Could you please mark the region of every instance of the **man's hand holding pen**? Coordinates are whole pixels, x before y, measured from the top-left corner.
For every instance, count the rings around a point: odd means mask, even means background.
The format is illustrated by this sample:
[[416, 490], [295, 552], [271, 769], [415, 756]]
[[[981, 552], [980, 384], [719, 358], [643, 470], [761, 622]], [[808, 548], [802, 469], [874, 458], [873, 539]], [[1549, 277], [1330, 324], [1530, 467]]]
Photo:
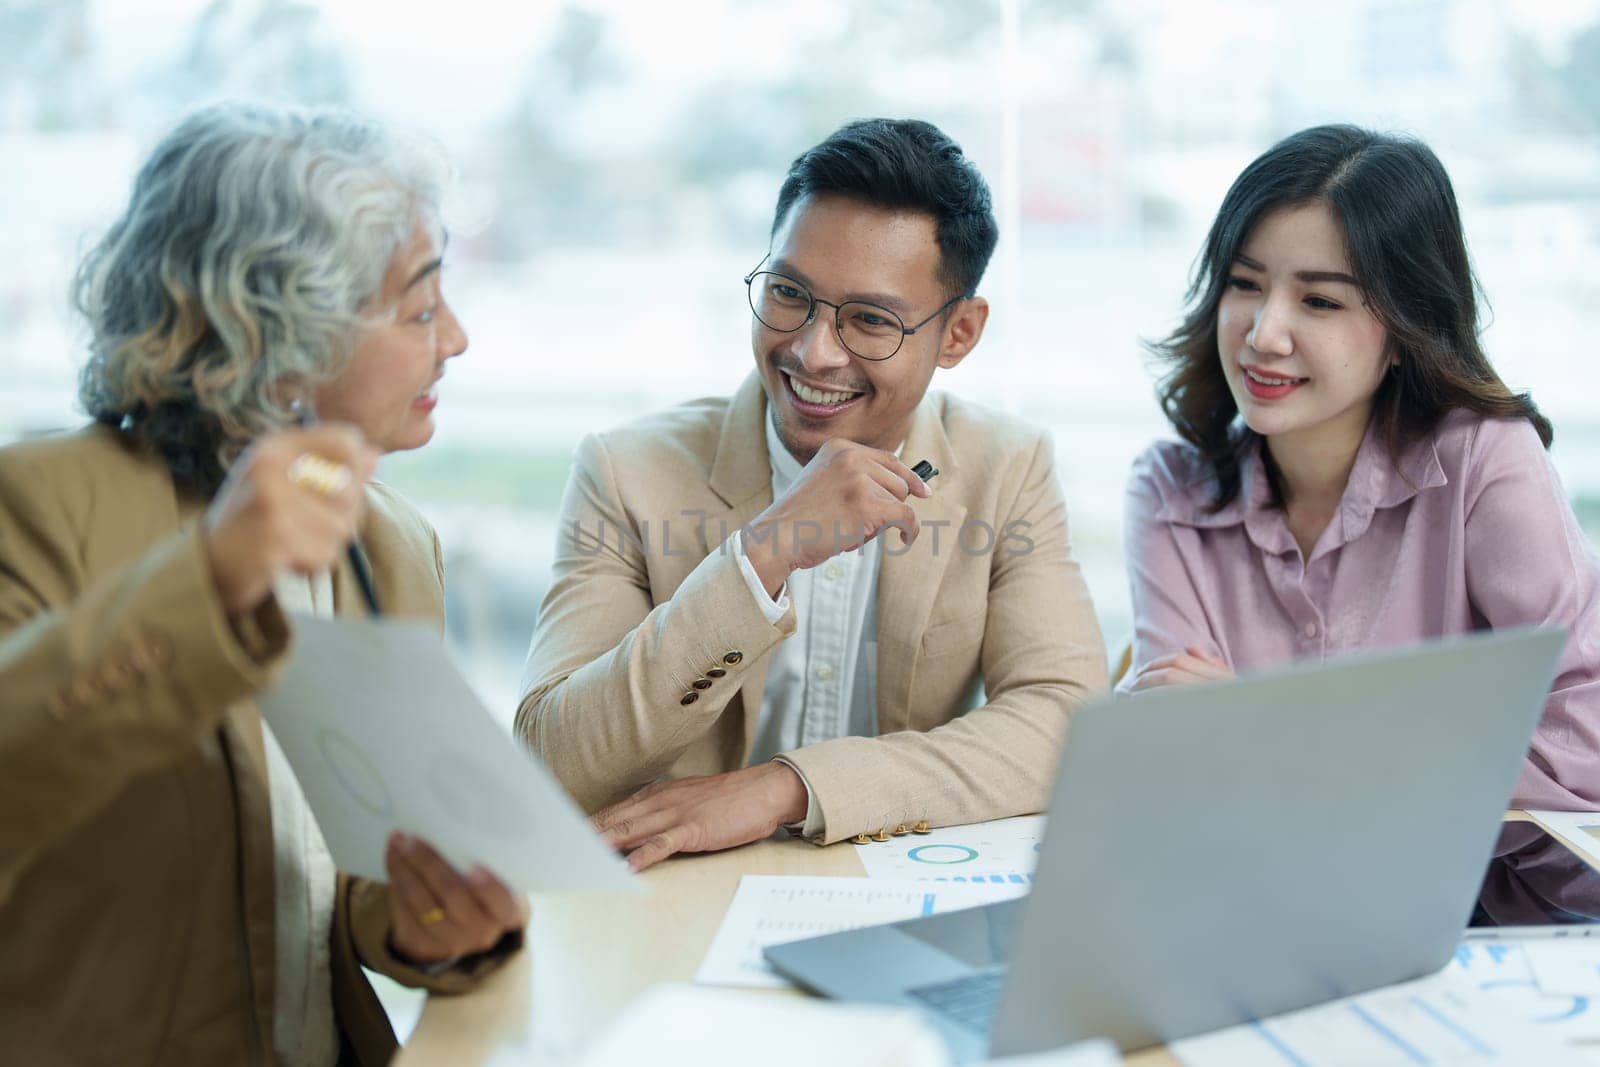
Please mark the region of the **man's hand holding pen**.
[[[907, 545], [916, 538], [920, 524], [907, 498], [932, 496], [927, 481], [940, 473], [926, 459], [909, 468], [893, 454], [836, 438], [822, 447], [790, 489], [753, 521], [743, 549], [770, 596], [777, 596], [791, 572], [816, 566], [833, 556], [857, 548], [891, 526], [898, 527]], [[779, 759], [728, 773], [656, 783], [595, 815], [592, 823], [610, 845], [626, 855], [631, 868], [640, 871], [676, 853], [720, 850], [759, 840], [807, 816], [808, 792], [797, 771]]]
[[829, 440], [809, 462], [793, 485], [751, 523], [752, 535], [744, 542], [744, 552], [770, 595], [775, 596], [791, 572], [816, 566], [840, 553], [857, 548], [889, 526], [898, 527], [906, 544], [914, 541], [920, 528], [916, 515], [907, 498], [913, 496], [925, 498], [932, 495], [924, 479], [893, 454], [842, 439]]

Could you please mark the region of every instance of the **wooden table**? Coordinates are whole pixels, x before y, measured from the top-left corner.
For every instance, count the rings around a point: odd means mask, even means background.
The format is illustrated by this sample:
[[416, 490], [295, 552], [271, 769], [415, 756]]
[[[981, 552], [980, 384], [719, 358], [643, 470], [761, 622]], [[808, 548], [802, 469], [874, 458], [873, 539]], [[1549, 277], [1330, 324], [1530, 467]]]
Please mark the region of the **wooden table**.
[[[430, 997], [412, 1036], [395, 1062], [400, 1067], [483, 1063], [494, 1056], [515, 1052], [530, 1059], [571, 1052], [614, 1019], [633, 998], [657, 983], [691, 981], [744, 874], [862, 876], [865, 872], [852, 844], [840, 844], [822, 848], [793, 839], [775, 839], [721, 853], [673, 858], [644, 873], [650, 893], [577, 895], [535, 902], [529, 930], [529, 949], [477, 991], [462, 997]], [[1127, 1063], [1146, 1067], [1178, 1063], [1165, 1050], [1151, 1050], [1128, 1057]], [[801, 993], [749, 990], [742, 993], [752, 997], [797, 997]]]

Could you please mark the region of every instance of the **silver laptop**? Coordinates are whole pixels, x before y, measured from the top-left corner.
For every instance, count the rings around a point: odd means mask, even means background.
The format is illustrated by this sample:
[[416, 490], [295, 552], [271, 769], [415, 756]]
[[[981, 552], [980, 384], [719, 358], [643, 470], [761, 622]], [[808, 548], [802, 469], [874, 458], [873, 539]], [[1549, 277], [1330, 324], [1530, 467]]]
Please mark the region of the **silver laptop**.
[[1031, 895], [1025, 899], [770, 947], [764, 955], [778, 971], [812, 990], [837, 998], [914, 1005], [926, 1011], [959, 1059], [1032, 1052], [1103, 1036], [1129, 1051], [1434, 972], [1447, 962], [1463, 934], [1566, 637], [1559, 629], [1501, 631], [1216, 684], [1174, 688], [1099, 703], [1075, 712], [1062, 755]]

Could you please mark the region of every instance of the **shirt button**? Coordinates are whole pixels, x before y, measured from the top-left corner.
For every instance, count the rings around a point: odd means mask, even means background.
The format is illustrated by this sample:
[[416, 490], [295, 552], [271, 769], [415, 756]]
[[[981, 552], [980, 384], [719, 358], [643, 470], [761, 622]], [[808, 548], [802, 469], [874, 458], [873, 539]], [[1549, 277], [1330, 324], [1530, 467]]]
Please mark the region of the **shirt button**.
[[1318, 625], [1314, 622], [1307, 622], [1303, 628], [1304, 635], [1309, 638], [1316, 637], [1318, 632]]
[[815, 674], [817, 678], [823, 681], [829, 681], [834, 675], [834, 668], [830, 665], [825, 664], [816, 668]]
[[823, 573], [825, 578], [831, 581], [840, 579], [843, 574], [843, 567], [835, 561], [828, 564]]

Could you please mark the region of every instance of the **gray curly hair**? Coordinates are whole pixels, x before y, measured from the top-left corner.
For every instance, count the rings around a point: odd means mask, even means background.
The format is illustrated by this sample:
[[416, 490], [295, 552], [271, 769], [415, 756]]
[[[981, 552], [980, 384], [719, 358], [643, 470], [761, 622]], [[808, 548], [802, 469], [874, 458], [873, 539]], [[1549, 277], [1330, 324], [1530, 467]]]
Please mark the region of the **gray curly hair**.
[[379, 290], [391, 257], [418, 223], [438, 227], [438, 205], [449, 171], [435, 146], [391, 133], [374, 122], [346, 113], [226, 103], [195, 111], [160, 142], [139, 172], [126, 210], [84, 260], [74, 281], [73, 300], [91, 328], [90, 357], [80, 376], [80, 402], [93, 418], [130, 435], [162, 456], [177, 479], [213, 492], [234, 459], [255, 436], [293, 423], [290, 400], [340, 373], [364, 321], [363, 308]]

